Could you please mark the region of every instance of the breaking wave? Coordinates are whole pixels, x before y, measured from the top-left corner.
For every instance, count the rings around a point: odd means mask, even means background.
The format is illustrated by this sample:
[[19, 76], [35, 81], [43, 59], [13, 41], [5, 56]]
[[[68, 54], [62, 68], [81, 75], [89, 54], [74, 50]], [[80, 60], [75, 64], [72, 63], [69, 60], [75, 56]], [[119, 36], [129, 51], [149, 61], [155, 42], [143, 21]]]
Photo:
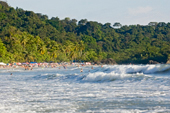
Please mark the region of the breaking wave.
[[[170, 72], [170, 65], [166, 65], [161, 64], [157, 65], [114, 65], [110, 66], [106, 65], [102, 68], [99, 66], [95, 66], [93, 70], [89, 67], [82, 67], [84, 71], [83, 72], [83, 73], [80, 72], [80, 68], [76, 67], [77, 68], [71, 68], [64, 72], [66, 73], [63, 74], [59, 73], [51, 74], [45, 73], [47, 74], [42, 74], [35, 76], [34, 77], [35, 80], [42, 79], [47, 80], [51, 80], [56, 79], [64, 81], [65, 80], [75, 81], [84, 82], [105, 82], [110, 81], [121, 80], [140, 81], [145, 79], [154, 78], [160, 76], [164, 78], [166, 77], [162, 75], [166, 75], [169, 76]], [[156, 76], [157, 75], [159, 76]], [[168, 78], [169, 80], [169, 77]]]

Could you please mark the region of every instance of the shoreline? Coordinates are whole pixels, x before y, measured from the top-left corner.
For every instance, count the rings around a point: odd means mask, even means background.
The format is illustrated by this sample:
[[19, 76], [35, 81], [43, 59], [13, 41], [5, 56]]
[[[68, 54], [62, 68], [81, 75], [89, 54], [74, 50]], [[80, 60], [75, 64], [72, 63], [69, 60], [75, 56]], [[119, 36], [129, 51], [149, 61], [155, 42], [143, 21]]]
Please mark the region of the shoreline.
[[[60, 68], [58, 69], [62, 68], [67, 69], [67, 67], [86, 67], [101, 66], [102, 67], [106, 65], [108, 66], [112, 66], [119, 65], [117, 66], [122, 65], [127, 65], [125, 66], [129, 65], [131, 66], [135, 65], [133, 66], [138, 65], [170, 65], [170, 64], [95, 64], [87, 65], [83, 65], [75, 64], [77, 65], [67, 64], [62, 65], [64, 64], [60, 65], [41, 65], [39, 66], [35, 65], [37, 66], [33, 65], [35, 66], [31, 65], [26, 65], [16, 66], [18, 65], [9, 66], [5, 65], [7, 66], [0, 66], [0, 70], [7, 69], [20, 69], [31, 70], [32, 67], [32, 69], [37, 68]], [[26, 69], [26, 68], [30, 68], [31, 69]]]

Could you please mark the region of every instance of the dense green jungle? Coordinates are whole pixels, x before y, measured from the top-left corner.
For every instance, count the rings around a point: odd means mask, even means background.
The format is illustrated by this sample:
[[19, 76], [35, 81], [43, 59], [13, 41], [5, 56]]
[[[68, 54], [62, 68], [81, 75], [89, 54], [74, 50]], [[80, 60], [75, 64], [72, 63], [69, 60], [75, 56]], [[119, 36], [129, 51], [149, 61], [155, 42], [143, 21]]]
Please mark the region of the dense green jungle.
[[146, 25], [122, 25], [118, 21], [113, 24], [109, 23], [102, 24], [95, 21], [89, 21], [85, 19], [78, 20], [67, 17], [61, 21], [58, 17], [52, 17], [50, 20], [47, 15], [44, 15], [40, 13], [35, 13], [32, 11], [27, 11], [21, 8], [14, 8], [8, 5], [6, 2], [0, 1], [0, 62], [59, 62], [80, 61], [78, 62], [87, 61], [99, 63], [105, 60], [109, 59], [113, 59], [119, 64], [127, 63], [142, 64], [147, 64], [150, 60], [155, 61], [159, 63], [166, 63], [170, 58], [170, 23], [160, 22], [151, 22]]

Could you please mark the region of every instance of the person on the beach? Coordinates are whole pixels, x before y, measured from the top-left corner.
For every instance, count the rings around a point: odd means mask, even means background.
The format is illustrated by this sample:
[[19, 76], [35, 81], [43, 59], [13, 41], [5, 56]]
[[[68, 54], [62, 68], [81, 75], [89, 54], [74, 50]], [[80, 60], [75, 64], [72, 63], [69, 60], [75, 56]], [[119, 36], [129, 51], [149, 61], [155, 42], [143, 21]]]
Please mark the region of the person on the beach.
[[63, 68], [66, 69], [68, 68], [64, 65]]
[[92, 68], [90, 69], [93, 69], [93, 65]]
[[25, 66], [25, 70], [27, 70], [27, 66]]
[[80, 72], [83, 72], [83, 69], [81, 68]]

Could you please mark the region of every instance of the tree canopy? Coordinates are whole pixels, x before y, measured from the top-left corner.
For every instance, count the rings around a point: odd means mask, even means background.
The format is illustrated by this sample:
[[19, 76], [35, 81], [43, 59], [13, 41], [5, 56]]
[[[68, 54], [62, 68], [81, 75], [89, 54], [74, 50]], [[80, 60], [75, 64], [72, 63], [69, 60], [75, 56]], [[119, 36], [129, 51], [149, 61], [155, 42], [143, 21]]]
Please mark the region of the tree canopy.
[[81, 61], [90, 61], [97, 62], [106, 59], [112, 58], [118, 63], [148, 63], [150, 59], [161, 63], [165, 63], [170, 57], [170, 23], [160, 22], [149, 22], [147, 26], [139, 25], [126, 25], [122, 26], [120, 22], [116, 22], [112, 25], [109, 23], [102, 24], [95, 21], [89, 21], [86, 19], [81, 19], [79, 22], [75, 19], [71, 19], [67, 17], [61, 21], [58, 17], [52, 17], [50, 20], [47, 15], [45, 15], [31, 11], [26, 11], [18, 7], [15, 9], [11, 7], [5, 2], [0, 1], [0, 61], [9, 62], [13, 62], [38, 61], [36, 62], [51, 61], [57, 62], [66, 61], [74, 61], [72, 60]]

